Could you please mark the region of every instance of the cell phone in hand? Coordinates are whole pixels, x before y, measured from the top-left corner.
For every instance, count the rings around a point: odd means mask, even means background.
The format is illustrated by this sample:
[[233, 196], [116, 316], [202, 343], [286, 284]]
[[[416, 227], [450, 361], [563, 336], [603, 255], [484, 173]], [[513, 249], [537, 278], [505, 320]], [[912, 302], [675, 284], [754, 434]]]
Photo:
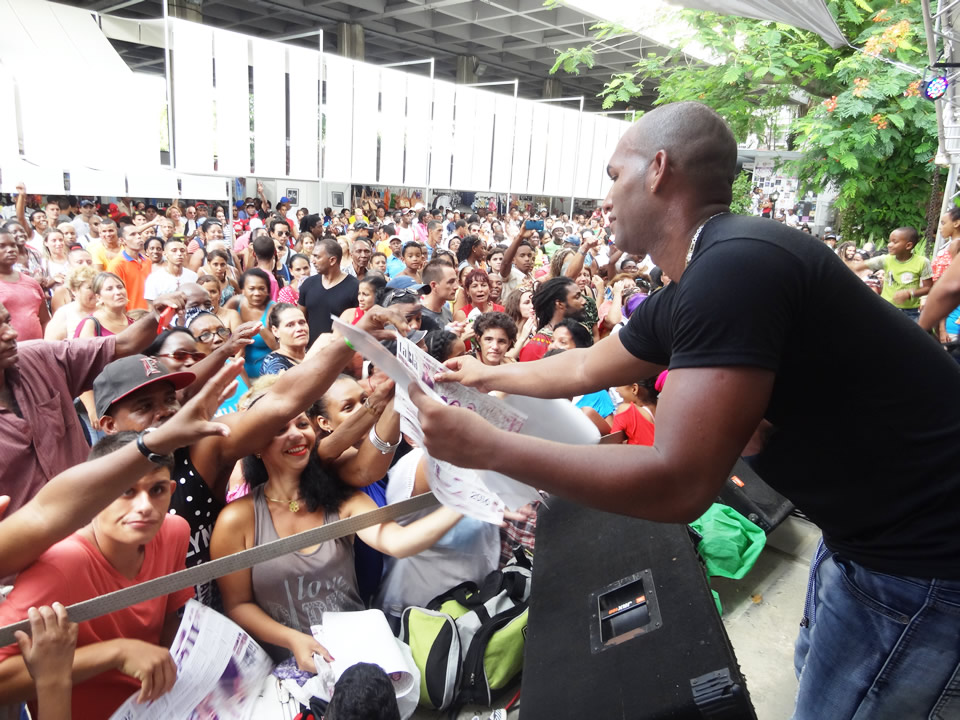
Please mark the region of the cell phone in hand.
[[535, 230], [541, 233], [544, 229], [544, 224], [543, 220], [527, 220], [524, 225], [525, 229], [530, 230]]

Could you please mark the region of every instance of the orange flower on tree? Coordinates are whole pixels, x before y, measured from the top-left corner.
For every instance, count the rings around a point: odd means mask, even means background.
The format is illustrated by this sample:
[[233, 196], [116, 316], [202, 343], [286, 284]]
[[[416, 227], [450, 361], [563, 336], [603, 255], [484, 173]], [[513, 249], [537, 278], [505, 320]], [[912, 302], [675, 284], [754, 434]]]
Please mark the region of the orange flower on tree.
[[920, 90], [921, 80], [917, 80], [910, 83], [907, 89], [904, 93], [904, 97], [918, 97], [920, 94]]
[[869, 85], [870, 81], [866, 78], [857, 78], [853, 81], [855, 86], [852, 93], [855, 97], [862, 97]]
[[828, 112], [832, 112], [836, 109], [837, 105], [837, 96], [832, 96], [831, 98], [824, 100], [822, 104], [825, 106]]
[[903, 20], [886, 29], [881, 35], [872, 37], [868, 39], [864, 46], [864, 52], [869, 55], [877, 56], [884, 52], [894, 53], [906, 38], [910, 31], [910, 22]]
[[875, 124], [879, 130], [885, 129], [888, 127], [888, 123], [884, 116], [878, 113], [871, 117], [871, 123]]

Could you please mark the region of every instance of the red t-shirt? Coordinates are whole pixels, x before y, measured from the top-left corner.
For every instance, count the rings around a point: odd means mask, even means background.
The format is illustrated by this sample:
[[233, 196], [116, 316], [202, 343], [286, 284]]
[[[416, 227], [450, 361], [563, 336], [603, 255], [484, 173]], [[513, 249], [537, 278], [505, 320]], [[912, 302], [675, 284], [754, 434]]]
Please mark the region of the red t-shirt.
[[552, 336], [538, 331], [521, 349], [517, 359], [521, 362], [533, 361], [543, 358], [547, 351], [552, 340]]
[[630, 404], [625, 410], [616, 414], [613, 419], [611, 432], [617, 432], [623, 429], [628, 439], [628, 444], [652, 446], [654, 442], [654, 425], [640, 409], [635, 404]]
[[0, 301], [6, 308], [11, 316], [11, 324], [18, 332], [18, 341], [35, 340], [43, 340], [43, 333], [39, 319], [39, 312], [41, 304], [45, 302], [43, 291], [38, 282], [30, 276], [21, 272], [17, 282], [9, 282], [0, 280]]
[[[0, 626], [24, 619], [30, 606], [50, 605], [57, 600], [66, 606], [184, 569], [189, 543], [189, 526], [184, 518], [167, 514], [158, 533], [146, 546], [143, 564], [137, 577], [131, 580], [121, 575], [89, 541], [77, 533], [52, 546], [35, 563], [19, 574], [13, 590], [6, 601], [0, 604]], [[182, 607], [194, 595], [193, 587], [152, 600], [79, 624], [77, 648], [118, 638], [135, 639], [159, 645], [166, 616]], [[74, 718], [109, 718], [125, 700], [140, 689], [140, 682], [116, 670], [110, 670], [73, 686], [72, 713]], [[0, 663], [19, 654], [19, 647], [15, 644], [0, 649]], [[31, 702], [31, 713], [37, 717], [36, 702]]]

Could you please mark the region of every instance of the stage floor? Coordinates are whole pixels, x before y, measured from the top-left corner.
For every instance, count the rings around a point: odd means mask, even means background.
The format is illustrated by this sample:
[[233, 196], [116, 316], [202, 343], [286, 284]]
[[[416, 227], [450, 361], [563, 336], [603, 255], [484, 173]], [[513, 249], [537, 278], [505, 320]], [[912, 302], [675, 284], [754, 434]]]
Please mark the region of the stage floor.
[[[791, 716], [797, 684], [793, 668], [793, 646], [802, 613], [809, 567], [820, 533], [812, 523], [794, 517], [790, 517], [769, 536], [767, 545], [753, 569], [742, 580], [712, 579], [712, 586], [719, 593], [723, 609], [724, 623], [743, 671], [759, 720], [783, 720]], [[467, 707], [457, 715], [457, 720], [487, 720], [491, 714], [491, 709]], [[418, 709], [413, 718], [417, 720], [449, 718], [449, 713], [439, 713]], [[508, 720], [517, 720], [519, 713], [515, 708], [507, 714]], [[505, 702], [512, 696], [512, 692], [507, 694]], [[518, 680], [514, 692], [520, 688]]]

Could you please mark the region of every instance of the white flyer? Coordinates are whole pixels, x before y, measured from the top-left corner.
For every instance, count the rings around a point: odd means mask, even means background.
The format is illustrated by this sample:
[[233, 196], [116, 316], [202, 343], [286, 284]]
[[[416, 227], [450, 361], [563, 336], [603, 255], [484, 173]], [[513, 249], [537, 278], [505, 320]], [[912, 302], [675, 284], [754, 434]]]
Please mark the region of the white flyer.
[[[401, 430], [418, 444], [424, 445], [417, 409], [410, 399], [407, 389], [412, 382], [430, 397], [440, 402], [473, 410], [496, 427], [512, 432], [520, 432], [527, 420], [526, 414], [491, 396], [457, 383], [436, 383], [433, 378], [446, 368], [406, 338], [397, 338], [397, 357], [391, 354], [369, 334], [334, 317], [333, 327], [347, 338], [355, 349], [396, 382], [395, 408], [401, 417]], [[461, 468], [428, 457], [430, 486], [441, 503], [468, 516], [495, 524], [501, 524], [506, 507], [518, 508], [541, 497], [534, 488], [501, 475]]]
[[382, 611], [372, 609], [363, 611], [345, 612], [323, 612], [321, 625], [311, 626], [311, 632], [316, 640], [325, 647], [335, 659], [330, 663], [337, 681], [349, 667], [362, 662], [378, 665], [389, 676], [397, 697], [405, 697], [413, 688], [415, 679], [410, 667], [397, 645], [395, 637]]
[[274, 664], [262, 648], [241, 628], [223, 615], [191, 599], [187, 605], [171, 650], [177, 669], [177, 680], [171, 691], [149, 704], [136, 704], [136, 692], [113, 715], [110, 720], [247, 720], [256, 699], [256, 694]]

